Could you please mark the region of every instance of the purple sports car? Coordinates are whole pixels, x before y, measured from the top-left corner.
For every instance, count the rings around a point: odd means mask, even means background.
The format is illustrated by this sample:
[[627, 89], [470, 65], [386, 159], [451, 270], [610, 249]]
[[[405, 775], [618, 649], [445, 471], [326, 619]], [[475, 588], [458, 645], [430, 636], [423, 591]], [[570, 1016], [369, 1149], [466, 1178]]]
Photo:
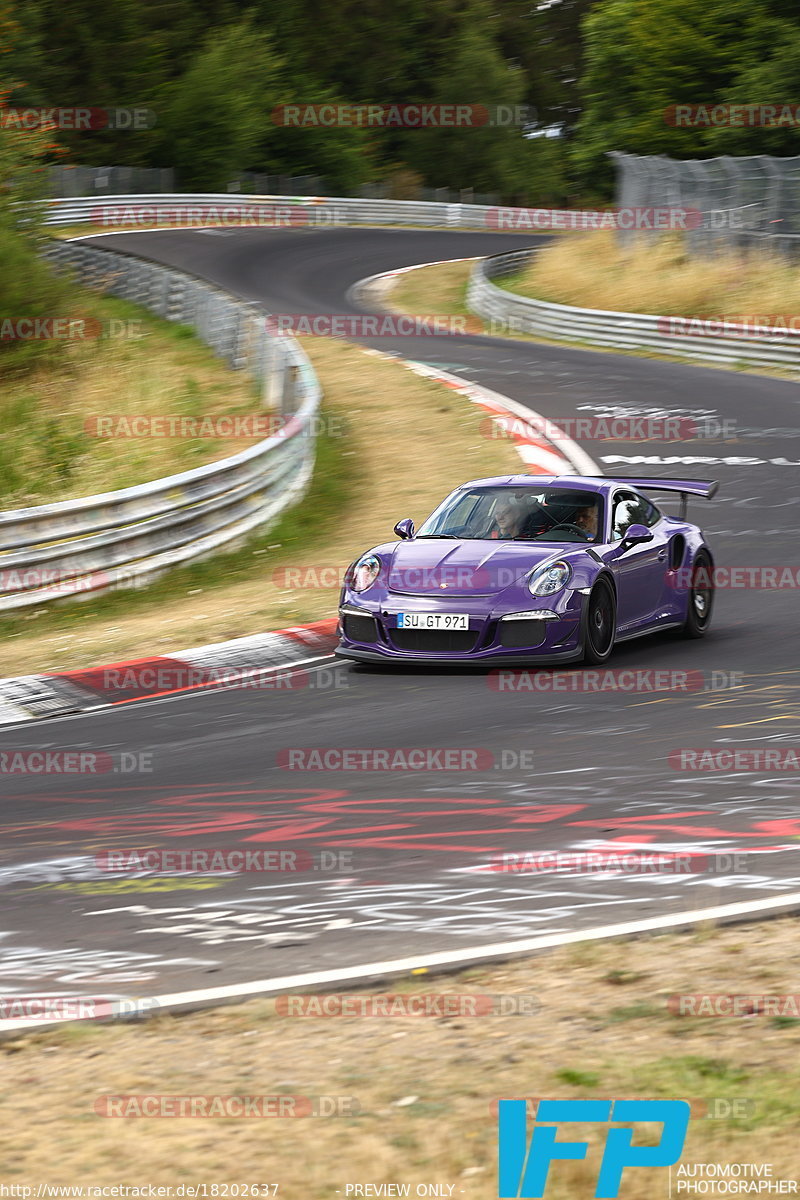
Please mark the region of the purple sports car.
[[[709, 628], [713, 601], [713, 557], [700, 529], [686, 520], [687, 496], [713, 497], [717, 482], [662, 479], [521, 475], [472, 481], [454, 490], [416, 532], [411, 519], [400, 520], [394, 531], [400, 540], [386, 543], [366, 552], [349, 568], [340, 598], [339, 657], [368, 662], [543, 664], [581, 660], [597, 665], [607, 660], [616, 642], [675, 627], [691, 638], [702, 637]], [[645, 491], [681, 494], [681, 517], [667, 516], [641, 493]]]

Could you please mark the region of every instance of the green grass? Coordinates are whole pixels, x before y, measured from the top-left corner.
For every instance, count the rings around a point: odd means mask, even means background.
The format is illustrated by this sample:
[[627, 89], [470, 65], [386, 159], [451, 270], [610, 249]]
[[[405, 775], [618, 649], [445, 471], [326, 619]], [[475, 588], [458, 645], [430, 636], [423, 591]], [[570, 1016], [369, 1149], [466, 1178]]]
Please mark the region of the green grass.
[[569, 1068], [561, 1068], [555, 1074], [557, 1079], [562, 1082], [576, 1087], [593, 1089], [599, 1086], [601, 1077], [598, 1073]]
[[649, 1018], [659, 1015], [661, 1009], [647, 1001], [639, 1001], [634, 1004], [612, 1008], [605, 1018], [607, 1023], [616, 1023]]
[[[318, 437], [315, 469], [308, 491], [299, 503], [280, 517], [277, 523], [266, 530], [260, 529], [240, 547], [172, 570], [146, 587], [126, 589], [85, 600], [79, 604], [57, 603], [37, 608], [37, 633], [48, 633], [79, 628], [85, 621], [100, 620], [113, 621], [116, 617], [140, 612], [177, 601], [191, 589], [212, 591], [252, 577], [257, 564], [253, 561], [267, 554], [269, 548], [279, 544], [283, 553], [277, 556], [270, 550], [270, 569], [277, 567], [280, 558], [291, 562], [295, 547], [301, 548], [306, 559], [313, 562], [314, 550], [325, 545], [327, 526], [320, 519], [320, 514], [335, 514], [347, 505], [353, 489], [352, 469], [342, 454], [344, 440], [321, 431]], [[23, 624], [30, 613], [0, 618], [0, 642], [29, 629]]]
[[201, 342], [192, 328], [162, 319], [129, 302], [76, 289], [73, 300], [80, 315], [100, 324], [101, 336], [83, 341], [47, 341], [48, 353], [10, 371], [8, 351], [0, 344], [0, 504], [6, 510], [120, 489], [194, 468], [242, 448], [242, 443], [220, 439], [96, 437], [86, 425], [94, 417], [111, 413], [127, 417], [169, 415], [196, 418], [209, 414], [247, 415], [262, 408], [257, 384], [246, 372], [234, 372]]

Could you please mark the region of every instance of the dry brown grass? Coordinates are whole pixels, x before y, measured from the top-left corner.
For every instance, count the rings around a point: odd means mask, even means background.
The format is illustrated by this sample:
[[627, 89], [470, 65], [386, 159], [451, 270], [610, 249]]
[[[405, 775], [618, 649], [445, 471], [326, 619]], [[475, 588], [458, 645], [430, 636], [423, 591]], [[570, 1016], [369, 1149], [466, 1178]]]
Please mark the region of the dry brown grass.
[[[470, 259], [415, 269], [395, 277], [392, 286], [385, 299], [385, 306], [416, 314], [469, 314], [465, 301], [465, 291], [472, 269], [478, 260]], [[473, 321], [479, 322], [479, 318], [473, 317]]]
[[[606, 278], [604, 269], [596, 271], [594, 259], [587, 252], [586, 239], [611, 237], [604, 233], [589, 234], [569, 233], [542, 253], [550, 256], [539, 268], [548, 285], [541, 282], [534, 266], [522, 276], [509, 277], [497, 282], [500, 287], [536, 298], [583, 307], [696, 315], [739, 317], [787, 317], [800, 312], [800, 306], [790, 299], [795, 295], [800, 303], [800, 277], [781, 260], [754, 271], [723, 262], [709, 274], [704, 267], [687, 272], [701, 292], [708, 278], [737, 279], [737, 271], [746, 280], [763, 274], [764, 289], [725, 298], [724, 291], [703, 299], [684, 285], [676, 268], [670, 287], [653, 282], [654, 261], [646, 256], [622, 282], [625, 289], [609, 294], [622, 269]], [[562, 341], [512, 330], [500, 322], [483, 321], [467, 308], [466, 296], [472, 261], [426, 267], [398, 276], [382, 299], [383, 307], [407, 313], [451, 314], [470, 318], [469, 332], [555, 346], [566, 344]], [[590, 348], [594, 353], [619, 353], [668, 361], [695, 361], [688, 352], [681, 357], [642, 350], [618, 350], [592, 344]], [[736, 370], [782, 378], [797, 378], [790, 369], [736, 363]], [[730, 370], [730, 365], [704, 360], [705, 369]], [[671, 310], [661, 299], [671, 295]], [[575, 344], [587, 349], [587, 343], [576, 338]]]
[[58, 356], [36, 366], [29, 375], [5, 377], [0, 383], [0, 421], [4, 435], [0, 455], [0, 502], [5, 509], [45, 503], [55, 499], [64, 500], [139, 484], [211, 462], [252, 445], [252, 440], [169, 437], [96, 437], [86, 425], [93, 417], [184, 416], [264, 414], [253, 383], [245, 372], [234, 372], [195, 338], [125, 303], [87, 296], [85, 315], [117, 330], [129, 330], [132, 335], [62, 343]]
[[674, 234], [636, 239], [629, 247], [621, 246], [614, 231], [600, 231], [576, 237], [559, 237], [547, 245], [519, 278], [501, 284], [516, 292], [547, 301], [596, 309], [686, 315], [800, 314], [800, 274], [795, 266], [780, 256], [762, 252], [750, 254], [730, 252], [708, 259], [688, 255], [682, 235]]
[[[287, 1019], [267, 1000], [180, 1018], [163, 1017], [143, 1026], [90, 1027], [1, 1043], [0, 1149], [5, 1183], [46, 1181], [59, 1184], [278, 1182], [283, 1200], [315, 1200], [343, 1194], [346, 1183], [411, 1183], [454, 1183], [454, 1198], [495, 1199], [497, 1097], [744, 1099], [754, 1102], [752, 1116], [741, 1121], [692, 1117], [682, 1162], [772, 1162], [776, 1179], [800, 1173], [796, 1128], [800, 1081], [797, 1058], [800, 1024], [781, 1024], [767, 1017], [690, 1019], [670, 1016], [665, 1003], [673, 992], [773, 993], [793, 990], [799, 957], [796, 920], [785, 919], [761, 925], [568, 948], [515, 964], [470, 970], [452, 978], [410, 980], [382, 991], [535, 995], [540, 1005], [535, 1015], [507, 1017]], [[355, 1096], [362, 1110], [357, 1118], [258, 1120], [146, 1119], [106, 1120], [93, 1114], [100, 1094], [156, 1094], [274, 1094]], [[554, 1166], [547, 1200], [581, 1200], [592, 1196], [600, 1151], [600, 1132], [579, 1127], [570, 1132], [591, 1141], [588, 1162]], [[623, 1179], [620, 1200], [650, 1200], [667, 1195], [667, 1171], [628, 1171]]]
[[346, 497], [340, 509], [316, 508], [301, 540], [289, 546], [277, 545], [281, 538], [268, 532], [246, 578], [231, 581], [210, 560], [201, 586], [158, 588], [149, 602], [144, 592], [126, 612], [123, 592], [112, 616], [89, 601], [47, 614], [25, 613], [4, 624], [2, 675], [74, 668], [181, 649], [335, 615], [339, 585], [291, 587], [273, 576], [280, 568], [345, 568], [355, 556], [372, 545], [392, 538], [393, 523], [405, 515], [421, 520], [458, 482], [520, 469], [520, 462], [510, 443], [481, 436], [482, 410], [437, 383], [417, 377], [393, 360], [371, 356], [341, 341], [310, 337], [303, 341], [324, 387], [326, 412], [337, 419], [346, 436], [331, 439], [332, 451], [348, 476]]

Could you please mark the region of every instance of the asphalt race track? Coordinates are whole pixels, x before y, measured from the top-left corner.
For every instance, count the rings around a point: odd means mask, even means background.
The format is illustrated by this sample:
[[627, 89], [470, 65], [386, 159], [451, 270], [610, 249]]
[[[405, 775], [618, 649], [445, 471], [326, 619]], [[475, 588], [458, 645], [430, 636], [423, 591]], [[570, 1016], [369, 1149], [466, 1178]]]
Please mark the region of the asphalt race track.
[[[738, 587], [719, 590], [713, 633], [703, 642], [684, 642], [668, 634], [619, 646], [609, 666], [618, 669], [702, 672], [701, 691], [499, 692], [483, 671], [408, 669], [387, 674], [328, 661], [309, 671], [307, 687], [296, 691], [227, 690], [191, 694], [7, 730], [2, 747], [92, 748], [152, 756], [152, 771], [115, 775], [110, 786], [93, 779], [5, 779], [0, 804], [0, 992], [142, 995], [211, 987], [489, 944], [729, 903], [780, 896], [800, 889], [798, 772], [676, 771], [668, 755], [682, 747], [766, 749], [799, 745], [798, 591]], [[795, 516], [800, 499], [800, 402], [796, 383], [653, 360], [490, 338], [450, 337], [374, 341], [373, 345], [478, 381], [555, 420], [584, 415], [650, 412], [736, 422], [733, 436], [681, 444], [581, 442], [607, 473], [694, 476], [722, 481], [716, 502], [692, 505], [723, 566], [800, 566]], [[355, 312], [346, 294], [364, 276], [419, 262], [482, 255], [532, 243], [530, 236], [362, 229], [292, 230], [248, 229], [119, 234], [97, 242], [184, 268], [279, 313]], [[103, 870], [101, 854], [120, 847], [288, 849], [305, 870], [214, 876], [179, 873], [120, 879]], [[281, 749], [311, 747], [475, 748], [491, 752], [493, 765], [462, 771], [291, 771], [277, 765]], [[619, 849], [707, 854], [693, 874], [506, 873], [491, 869], [496, 853]], [[747, 854], [732, 871], [722, 855]]]

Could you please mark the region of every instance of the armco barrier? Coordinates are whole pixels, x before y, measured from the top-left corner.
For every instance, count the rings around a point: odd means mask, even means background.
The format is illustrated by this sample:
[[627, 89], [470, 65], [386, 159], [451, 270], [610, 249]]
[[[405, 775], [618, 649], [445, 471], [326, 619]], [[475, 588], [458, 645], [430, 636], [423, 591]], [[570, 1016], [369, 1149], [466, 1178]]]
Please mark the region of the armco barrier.
[[160, 225], [165, 226], [188, 224], [197, 227], [209, 223], [291, 226], [308, 224], [326, 226], [373, 225], [398, 225], [479, 229], [490, 228], [497, 207], [459, 203], [400, 201], [334, 197], [247, 196], [236, 193], [210, 194], [162, 194], [56, 199], [46, 201], [46, 224], [56, 226], [91, 224], [101, 226], [109, 231], [128, 226]]
[[[514, 213], [530, 211], [462, 203], [426, 202], [327, 197], [243, 196], [229, 194], [114, 196], [49, 201], [48, 224], [65, 225], [100, 221], [109, 229], [129, 223], [144, 224], [149, 213], [155, 223], [169, 224], [236, 221], [244, 208], [243, 224], [386, 225], [471, 229], [498, 228], [498, 213], [505, 213], [504, 228], [517, 229]], [[663, 332], [663, 316], [585, 309], [548, 303], [514, 295], [493, 285], [492, 280], [519, 270], [536, 250], [530, 249], [492, 256], [475, 267], [467, 298], [474, 313], [521, 332], [600, 347], [646, 351], [730, 365], [735, 363], [776, 367], [792, 371], [800, 369], [800, 330], [777, 335], [752, 336], [752, 331], [743, 329], [740, 336], [682, 336]], [[720, 213], [716, 212], [701, 213], [704, 226]]]
[[271, 407], [285, 419], [277, 434], [227, 458], [190, 471], [110, 493], [0, 513], [0, 612], [145, 583], [169, 568], [229, 545], [259, 526], [267, 525], [302, 495], [313, 470], [316, 416], [322, 394], [310, 363], [294, 339], [269, 335], [262, 312], [193, 277], [133, 257], [74, 242], [53, 243], [46, 255], [58, 265], [73, 268], [85, 282], [134, 301], [167, 318], [192, 325], [202, 339], [233, 366], [251, 371]]
[[759, 366], [777, 367], [793, 371], [800, 370], [800, 330], [787, 330], [786, 334], [753, 336], [752, 331], [740, 326], [730, 326], [742, 332], [728, 336], [681, 336], [663, 331], [664, 316], [576, 308], [527, 298], [496, 286], [493, 280], [519, 272], [530, 262], [537, 249], [525, 249], [486, 258], [475, 265], [470, 279], [467, 301], [470, 310], [493, 324], [493, 332], [501, 333], [503, 329], [537, 335], [545, 338], [625, 350], [649, 350], [660, 354], [694, 358], [729, 365], [737, 362]]
[[[130, 256], [68, 242], [55, 244], [47, 254], [76, 267], [83, 276], [172, 319], [187, 321], [234, 366], [248, 366], [262, 382], [272, 403], [293, 412], [292, 395], [299, 403], [291, 437], [272, 438], [220, 463], [120, 492], [0, 514], [0, 611], [111, 587], [131, 586], [174, 565], [208, 553], [272, 519], [301, 493], [311, 474], [314, 438], [306, 436], [319, 404], [319, 388], [307, 359], [292, 338], [272, 340], [257, 324], [258, 309], [243, 305], [201, 281]], [[246, 196], [230, 193], [88, 197], [46, 201], [46, 224], [57, 226], [98, 224], [109, 230], [152, 225], [386, 225], [480, 229], [495, 228], [497, 208], [483, 205], [326, 197]], [[711, 361], [800, 369], [800, 336], [683, 337], [661, 333], [658, 316], [582, 309], [527, 299], [496, 287], [492, 281], [520, 269], [536, 251], [529, 249], [494, 256], [477, 264], [470, 282], [468, 301], [473, 311], [506, 327], [552, 339], [618, 349], [641, 350]], [[22, 572], [50, 573], [57, 582], [32, 587]]]

